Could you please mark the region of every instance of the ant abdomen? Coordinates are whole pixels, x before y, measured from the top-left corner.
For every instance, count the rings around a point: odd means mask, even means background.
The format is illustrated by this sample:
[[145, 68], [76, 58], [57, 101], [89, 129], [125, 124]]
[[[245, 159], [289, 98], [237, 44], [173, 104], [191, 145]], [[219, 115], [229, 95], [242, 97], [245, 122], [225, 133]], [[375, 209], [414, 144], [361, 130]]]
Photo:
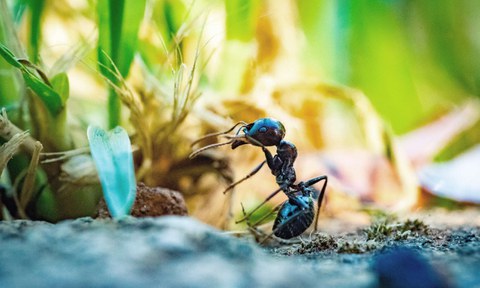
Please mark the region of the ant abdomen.
[[[314, 204], [312, 197], [306, 196], [296, 196], [295, 201], [289, 200], [284, 203], [281, 207], [274, 222], [273, 229], [273, 233], [274, 235], [283, 239], [289, 239], [300, 235], [312, 224], [315, 215]], [[305, 205], [299, 205], [298, 201], [305, 203], [307, 207], [301, 207]]]

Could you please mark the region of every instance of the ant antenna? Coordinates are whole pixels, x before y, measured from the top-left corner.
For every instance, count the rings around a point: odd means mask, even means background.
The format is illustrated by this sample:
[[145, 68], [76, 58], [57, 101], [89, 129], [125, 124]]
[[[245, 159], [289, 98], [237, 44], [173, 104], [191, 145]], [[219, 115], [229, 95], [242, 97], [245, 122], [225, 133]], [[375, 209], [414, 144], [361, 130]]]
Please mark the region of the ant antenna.
[[237, 136], [240, 130], [240, 129], [248, 125], [246, 122], [242, 121], [239, 122], [234, 125], [234, 126], [227, 130], [222, 132], [211, 133], [204, 136], [198, 139], [191, 143], [191, 147], [192, 147], [196, 144], [204, 140], [215, 137], [224, 135], [229, 133], [235, 129], [238, 125], [243, 124], [237, 132], [236, 134]]
[[244, 135], [220, 135], [227, 139], [230, 141], [225, 142], [217, 143], [205, 146], [196, 150], [192, 152], [189, 156], [190, 159], [194, 158], [199, 154], [204, 151], [213, 148], [219, 147], [233, 143], [235, 140], [242, 139], [246, 139]]

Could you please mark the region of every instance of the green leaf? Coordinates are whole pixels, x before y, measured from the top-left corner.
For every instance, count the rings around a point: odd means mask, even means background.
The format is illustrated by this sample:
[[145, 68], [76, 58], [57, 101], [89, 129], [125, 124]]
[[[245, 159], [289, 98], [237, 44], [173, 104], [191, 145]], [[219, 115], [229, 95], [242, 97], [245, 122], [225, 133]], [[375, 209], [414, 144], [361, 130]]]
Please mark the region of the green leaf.
[[17, 0], [13, 5], [13, 13], [14, 20], [16, 24], [20, 23], [27, 8], [29, 0]]
[[0, 43], [0, 56], [2, 56], [8, 63], [16, 68], [17, 68], [21, 69], [23, 66], [17, 59], [13, 54], [7, 47]]
[[99, 65], [99, 69], [102, 74], [112, 81], [115, 77], [109, 73], [109, 69], [111, 69], [109, 63], [107, 55], [113, 56], [111, 51], [112, 47], [112, 37], [110, 31], [110, 22], [109, 1], [99, 1], [97, 5], [98, 11], [98, 26], [99, 32], [97, 50]]
[[90, 145], [91, 153], [95, 163], [102, 187], [105, 200], [111, 215], [115, 218], [119, 218], [129, 214], [133, 205], [136, 194], [136, 184], [130, 140], [125, 130], [119, 126], [108, 132], [100, 128], [93, 126], [89, 126], [87, 132], [88, 140]]
[[[115, 76], [115, 72], [113, 64], [117, 67], [122, 77], [126, 78], [128, 74], [132, 61], [137, 50], [138, 32], [145, 10], [146, 0], [135, 1], [131, 0], [121, 0], [113, 1], [98, 1], [99, 38], [98, 43], [98, 57], [101, 73], [109, 79], [114, 84], [118, 83], [119, 79]], [[115, 91], [111, 90], [109, 96], [109, 126], [113, 127], [119, 123], [120, 119], [120, 102]]]
[[[5, 1], [0, 1], [0, 41], [2, 49], [0, 49], [0, 54], [5, 54], [0, 57], [0, 106], [13, 107], [18, 105], [23, 84], [23, 80], [21, 79], [20, 72], [14, 68], [18, 68], [18, 64], [16, 60], [10, 62], [7, 60], [12, 60], [12, 53], [8, 54], [4, 47], [10, 47], [10, 49], [18, 55], [22, 53], [20, 41], [17, 34], [16, 26], [11, 15], [9, 7]], [[3, 57], [6, 61], [1, 60]]]
[[69, 96], [69, 81], [68, 77], [66, 73], [62, 72], [54, 76], [50, 81], [53, 88], [60, 96], [62, 100], [62, 104], [66, 104], [65, 103]]
[[155, 24], [156, 27], [160, 32], [165, 42], [166, 47], [170, 47], [179, 43], [172, 43], [175, 41], [179, 41], [174, 39], [178, 32], [180, 28], [187, 20], [186, 16], [188, 17], [189, 9], [183, 1], [171, 0], [164, 0], [162, 1], [154, 1], [152, 9], [152, 14], [151, 19]]
[[42, 27], [41, 23], [41, 19], [45, 4], [45, 0], [37, 0], [33, 1], [29, 1], [28, 3], [30, 7], [31, 13], [31, 17], [29, 34], [30, 54], [30, 59], [32, 59], [34, 63], [38, 63], [41, 38]]
[[146, 2], [145, 0], [139, 1], [130, 1], [125, 1], [125, 7], [123, 21], [123, 25], [120, 46], [118, 66], [120, 72], [125, 78], [128, 73], [137, 49], [138, 37], [138, 33], [144, 14]]
[[49, 86], [46, 84], [35, 75], [31, 72], [24, 66], [21, 70], [25, 81], [28, 87], [32, 89], [39, 97], [45, 105], [50, 113], [55, 116], [59, 114], [63, 110], [64, 104], [59, 94]]
[[46, 106], [50, 113], [55, 116], [59, 114], [63, 109], [65, 102], [66, 98], [64, 97], [62, 98], [56, 91], [46, 84], [36, 75], [30, 71], [28, 67], [21, 63], [8, 48], [1, 44], [0, 45], [0, 55], [10, 64], [21, 71], [24, 79], [28, 87], [32, 89], [39, 97]]

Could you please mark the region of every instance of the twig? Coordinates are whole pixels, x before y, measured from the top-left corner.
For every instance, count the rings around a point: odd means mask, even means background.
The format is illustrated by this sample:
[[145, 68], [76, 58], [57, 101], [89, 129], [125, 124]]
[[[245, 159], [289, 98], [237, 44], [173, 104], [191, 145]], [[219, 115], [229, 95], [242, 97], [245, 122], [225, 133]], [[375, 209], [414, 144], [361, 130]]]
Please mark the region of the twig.
[[26, 208], [32, 197], [33, 189], [34, 191], [35, 178], [36, 168], [37, 170], [40, 155], [40, 151], [43, 149], [43, 145], [37, 141], [35, 144], [35, 150], [33, 154], [26, 174], [21, 193], [19, 199], [20, 204], [24, 211]]
[[[0, 118], [0, 137], [8, 141], [17, 134], [25, 133], [19, 128], [9, 121], [7, 116], [6, 109], [2, 107]], [[32, 137], [28, 135], [22, 143], [21, 148], [30, 154], [33, 154], [35, 150], [35, 146], [37, 141]]]

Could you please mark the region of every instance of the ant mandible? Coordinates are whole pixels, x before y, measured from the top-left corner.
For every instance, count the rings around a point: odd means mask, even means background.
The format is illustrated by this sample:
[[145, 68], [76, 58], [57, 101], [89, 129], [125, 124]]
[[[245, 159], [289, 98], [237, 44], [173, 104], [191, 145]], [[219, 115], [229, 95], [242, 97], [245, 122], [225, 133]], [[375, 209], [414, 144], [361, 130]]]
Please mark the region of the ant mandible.
[[[297, 150], [294, 144], [283, 139], [286, 131], [282, 123], [274, 118], [261, 118], [252, 123], [239, 122], [227, 131], [209, 134], [193, 142], [192, 146], [199, 142], [209, 138], [220, 136], [226, 138], [228, 142], [216, 143], [200, 148], [189, 155], [191, 159], [205, 150], [230, 144], [232, 149], [247, 144], [261, 147], [266, 159], [261, 163], [246, 176], [227, 187], [224, 194], [239, 184], [257, 173], [266, 162], [280, 187], [273, 192], [259, 205], [237, 222], [238, 223], [248, 220], [251, 215], [282, 190], [289, 199], [273, 210], [279, 210], [274, 222], [272, 234], [283, 239], [290, 239], [303, 233], [312, 223], [315, 215], [315, 231], [317, 230], [319, 214], [328, 180], [327, 175], [320, 176], [295, 184], [296, 174], [293, 166], [297, 156]], [[312, 185], [324, 180], [320, 194]], [[276, 146], [276, 155], [272, 155], [267, 146]], [[318, 195], [316, 216], [315, 214], [313, 196]], [[228, 134], [240, 125], [237, 131], [233, 136]]]

